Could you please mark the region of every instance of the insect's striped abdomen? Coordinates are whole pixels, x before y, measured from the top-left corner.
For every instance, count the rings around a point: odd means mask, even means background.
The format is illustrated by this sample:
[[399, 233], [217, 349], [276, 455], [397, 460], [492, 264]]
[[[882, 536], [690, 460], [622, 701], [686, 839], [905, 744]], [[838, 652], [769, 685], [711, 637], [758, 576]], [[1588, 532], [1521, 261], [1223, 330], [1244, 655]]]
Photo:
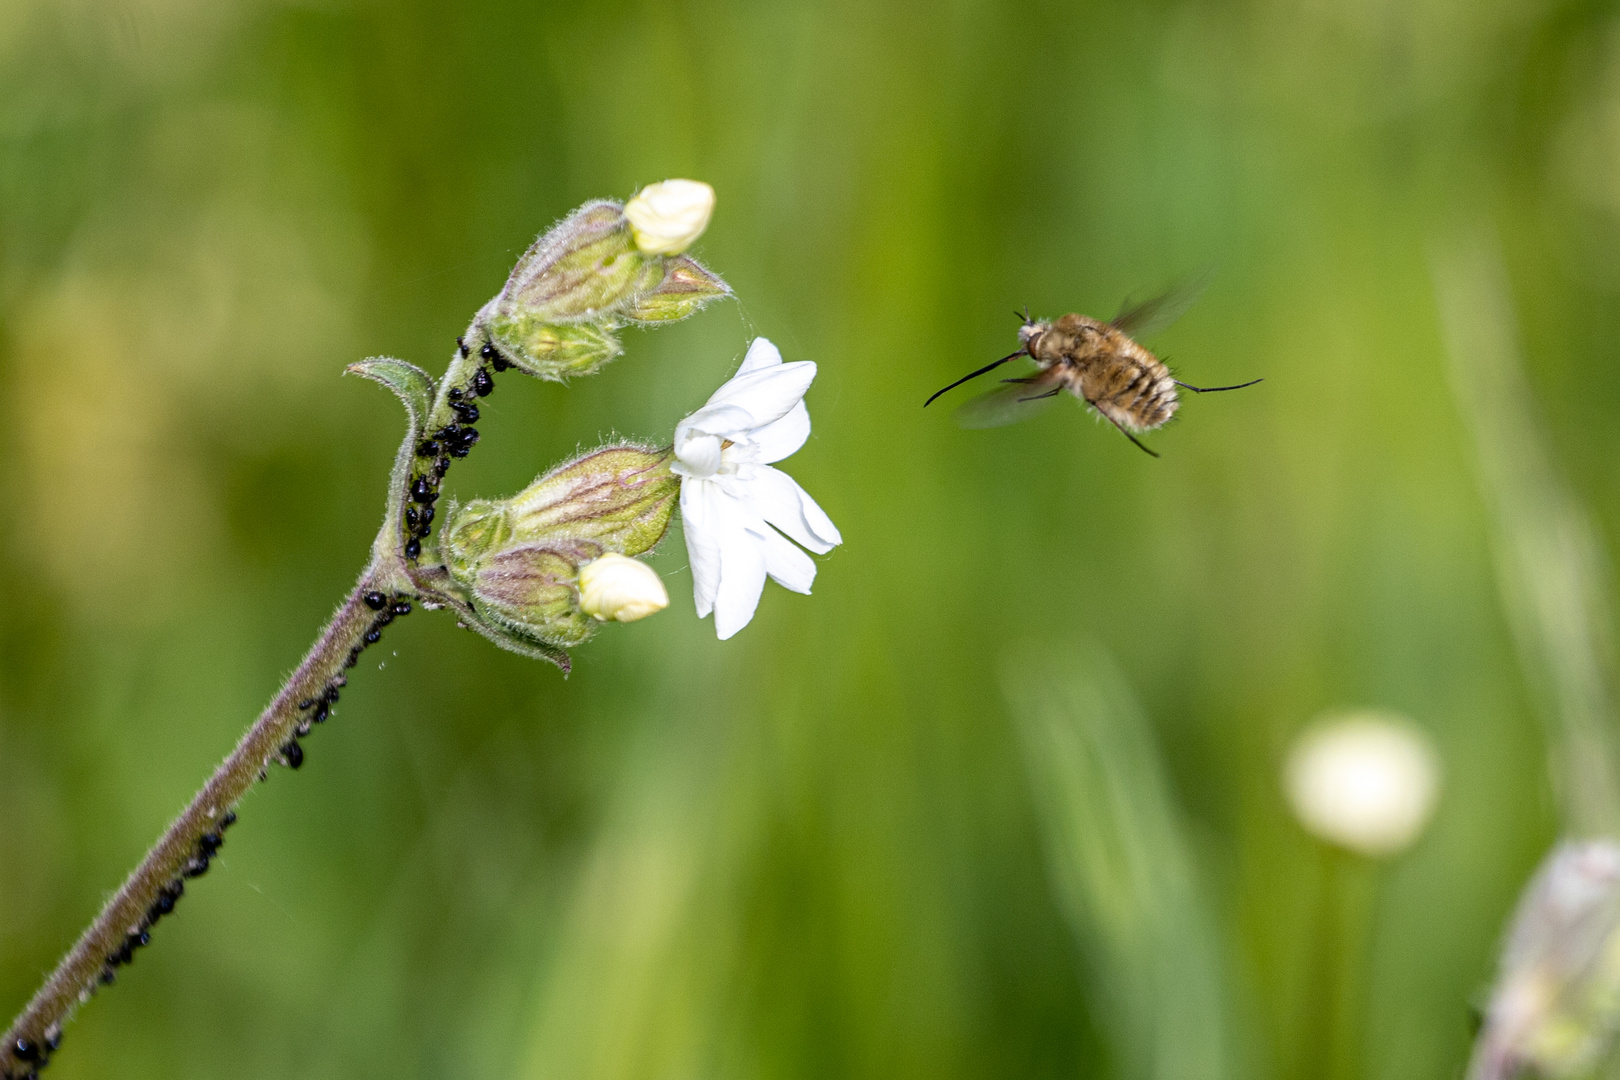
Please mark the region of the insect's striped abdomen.
[[1167, 368], [1145, 350], [1135, 347], [1090, 364], [1081, 376], [1081, 394], [1111, 420], [1134, 431], [1150, 430], [1160, 427], [1173, 416], [1179, 403], [1174, 382]]

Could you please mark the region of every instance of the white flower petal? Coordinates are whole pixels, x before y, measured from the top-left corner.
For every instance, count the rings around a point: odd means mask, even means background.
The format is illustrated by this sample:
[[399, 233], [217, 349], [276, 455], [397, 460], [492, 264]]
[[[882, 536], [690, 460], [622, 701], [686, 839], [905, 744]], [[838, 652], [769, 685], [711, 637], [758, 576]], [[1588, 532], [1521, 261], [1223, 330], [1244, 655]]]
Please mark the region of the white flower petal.
[[[745, 410], [751, 418], [748, 428], [762, 427], [782, 417], [801, 401], [816, 375], [815, 362], [801, 361], [766, 367], [733, 377], [712, 396], [701, 411], [690, 418], [695, 421], [710, 410], [726, 406], [732, 406]], [[710, 426], [703, 429], [719, 433]]]
[[714, 604], [715, 631], [719, 640], [726, 640], [743, 628], [752, 619], [762, 594], [767, 574], [765, 554], [754, 537], [741, 527], [741, 507], [727, 499], [722, 505], [726, 514], [733, 518], [723, 526], [729, 536], [722, 541], [722, 560], [720, 581]]
[[687, 478], [681, 484], [680, 506], [690, 567], [693, 577], [694, 599], [699, 619], [713, 611], [720, 581], [724, 514], [723, 502], [730, 500], [712, 481]]
[[581, 611], [601, 621], [633, 622], [666, 608], [669, 602], [667, 590], [657, 572], [645, 563], [614, 552], [608, 552], [581, 565], [578, 580]]
[[717, 406], [706, 406], [684, 419], [676, 428], [676, 444], [678, 448], [684, 436], [694, 432], [726, 438], [741, 437], [756, 426], [753, 416], [745, 409], [735, 405], [722, 404]]
[[764, 463], [772, 463], [790, 456], [803, 446], [810, 433], [811, 424], [807, 406], [801, 401], [781, 419], [756, 430], [750, 436], [755, 452], [755, 460]]
[[715, 193], [711, 186], [702, 182], [683, 179], [671, 179], [645, 187], [626, 203], [624, 213], [631, 226], [633, 239], [637, 247], [648, 254], [673, 255], [685, 250], [706, 229], [715, 205]]
[[680, 475], [701, 479], [713, 476], [720, 468], [722, 461], [722, 437], [699, 430], [691, 430], [684, 424], [677, 428], [675, 440], [676, 470]]
[[747, 374], [759, 369], [783, 364], [781, 353], [773, 343], [764, 337], [758, 337], [752, 342], [736, 375]]
[[816, 574], [815, 562], [801, 550], [765, 523], [760, 522], [758, 531], [752, 528], [748, 530], [749, 537], [758, 541], [768, 575], [785, 588], [801, 594], [809, 594]]
[[842, 542], [841, 535], [828, 516], [792, 477], [770, 466], [756, 465], [739, 472], [734, 483], [734, 490], [745, 491], [749, 508], [804, 547], [818, 554], [824, 554]]

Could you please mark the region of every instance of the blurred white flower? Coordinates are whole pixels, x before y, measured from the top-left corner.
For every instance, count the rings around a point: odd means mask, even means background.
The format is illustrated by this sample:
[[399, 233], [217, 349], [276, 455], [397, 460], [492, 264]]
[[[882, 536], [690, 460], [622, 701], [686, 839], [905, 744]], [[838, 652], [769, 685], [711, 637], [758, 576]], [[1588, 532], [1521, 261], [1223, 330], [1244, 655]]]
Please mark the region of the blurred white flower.
[[1318, 722], [1296, 740], [1287, 760], [1284, 781], [1290, 805], [1306, 829], [1321, 839], [1369, 857], [1394, 855], [1414, 842], [1431, 816], [1439, 790], [1439, 764], [1427, 739], [1403, 718], [1365, 711]]
[[715, 205], [716, 197], [712, 187], [704, 182], [682, 179], [672, 179], [646, 186], [625, 204], [624, 213], [630, 223], [634, 242], [641, 251], [653, 255], [676, 255], [687, 249], [706, 228]]
[[727, 640], [751, 620], [768, 576], [792, 591], [808, 594], [816, 573], [814, 561], [781, 534], [820, 555], [841, 542], [841, 535], [825, 513], [791, 477], [769, 465], [799, 450], [810, 433], [810, 417], [802, 399], [816, 374], [814, 362], [783, 363], [778, 349], [765, 338], [756, 338], [737, 373], [712, 396], [705, 406], [676, 425], [673, 472], [683, 477], [680, 504], [699, 618], [714, 612], [717, 637]]
[[667, 592], [657, 573], [643, 562], [611, 551], [585, 564], [579, 570], [580, 607], [583, 612], [601, 621], [629, 622], [638, 620], [665, 608], [669, 601]]

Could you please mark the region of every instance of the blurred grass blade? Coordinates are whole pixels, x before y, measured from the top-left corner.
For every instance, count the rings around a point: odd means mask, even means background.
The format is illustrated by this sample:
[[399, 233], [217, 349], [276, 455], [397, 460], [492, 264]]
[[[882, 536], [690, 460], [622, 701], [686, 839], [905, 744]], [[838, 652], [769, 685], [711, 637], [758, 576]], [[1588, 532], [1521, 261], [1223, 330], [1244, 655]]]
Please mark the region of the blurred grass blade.
[[1567, 827], [1579, 836], [1620, 835], [1620, 785], [1617, 781], [1617, 757], [1607, 563], [1588, 517], [1558, 472], [1533, 412], [1531, 394], [1522, 372], [1512, 294], [1494, 236], [1487, 233], [1462, 234], [1432, 249], [1431, 261], [1453, 393], [1473, 440], [1480, 488], [1491, 515], [1498, 581], [1524, 668], [1547, 726], [1553, 772]]
[[713, 1056], [728, 1033], [723, 999], [735, 962], [734, 941], [726, 931], [732, 912], [731, 886], [743, 871], [740, 858], [750, 815], [722, 813], [723, 793], [734, 793], [735, 774], [713, 787], [706, 785], [702, 741], [663, 740], [647, 732], [628, 756], [606, 821], [585, 860], [555, 953], [546, 965], [526, 1056], [518, 1076], [578, 1080], [631, 1080], [638, 1077], [691, 1078], [714, 1076], [721, 1071]]
[[1222, 977], [1213, 925], [1148, 724], [1108, 656], [1088, 648], [1004, 664], [1003, 685], [1018, 724], [1046, 850], [1049, 875], [1084, 962], [1088, 992], [1108, 1034], [1120, 1076], [1141, 1080], [1214, 1080], [1227, 1074]]

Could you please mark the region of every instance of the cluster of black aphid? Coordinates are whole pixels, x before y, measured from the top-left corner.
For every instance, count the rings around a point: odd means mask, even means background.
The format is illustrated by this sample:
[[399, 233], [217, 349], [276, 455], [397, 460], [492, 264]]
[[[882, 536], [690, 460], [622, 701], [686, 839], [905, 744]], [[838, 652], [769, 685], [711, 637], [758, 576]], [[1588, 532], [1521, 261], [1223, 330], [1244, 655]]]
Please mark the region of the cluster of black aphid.
[[[474, 371], [466, 387], [448, 391], [449, 407], [457, 419], [427, 436], [416, 448], [418, 464], [409, 483], [404, 519], [406, 535], [405, 554], [412, 561], [420, 556], [422, 540], [430, 535], [441, 482], [450, 465], [450, 458], [465, 458], [479, 439], [479, 433], [473, 425], [481, 416], [475, 399], [488, 396], [496, 388], [492, 373], [506, 370], [511, 365], [492, 344], [485, 342], [478, 351], [481, 359], [489, 362], [489, 367], [480, 364]], [[471, 350], [463, 339], [457, 338], [462, 358], [469, 357]]]
[[46, 1032], [42, 1043], [28, 1037], [18, 1036], [7, 1048], [15, 1062], [22, 1070], [7, 1069], [0, 1077], [4, 1080], [38, 1080], [39, 1071], [45, 1067], [50, 1057], [61, 1044], [61, 1027], [53, 1024]]
[[[299, 740], [310, 733], [314, 725], [323, 723], [329, 718], [333, 705], [338, 701], [341, 689], [347, 685], [347, 678], [340, 673], [329, 679], [317, 696], [299, 702], [298, 710], [305, 715], [300, 718], [293, 737], [280, 748], [281, 762], [291, 768], [298, 769], [304, 761], [304, 752]], [[361, 639], [361, 643], [351, 647], [344, 663], [345, 669], [354, 667], [364, 649], [380, 640], [383, 629], [396, 618], [410, 614], [413, 609], [412, 604], [401, 594], [389, 595], [376, 590], [365, 593], [362, 600], [376, 614]]]
[[[114, 981], [118, 967], [131, 963], [136, 950], [150, 943], [150, 931], [157, 922], [174, 910], [185, 889], [184, 880], [201, 876], [208, 870], [211, 860], [224, 843], [224, 832], [238, 820], [234, 811], [227, 811], [216, 828], [199, 837], [190, 856], [181, 868], [180, 874], [165, 884], [135, 927], [128, 931], [119, 946], [106, 955], [99, 977], [100, 984], [107, 985]], [[18, 1040], [19, 1045], [12, 1048], [15, 1057], [23, 1059], [20, 1044], [27, 1040]]]

